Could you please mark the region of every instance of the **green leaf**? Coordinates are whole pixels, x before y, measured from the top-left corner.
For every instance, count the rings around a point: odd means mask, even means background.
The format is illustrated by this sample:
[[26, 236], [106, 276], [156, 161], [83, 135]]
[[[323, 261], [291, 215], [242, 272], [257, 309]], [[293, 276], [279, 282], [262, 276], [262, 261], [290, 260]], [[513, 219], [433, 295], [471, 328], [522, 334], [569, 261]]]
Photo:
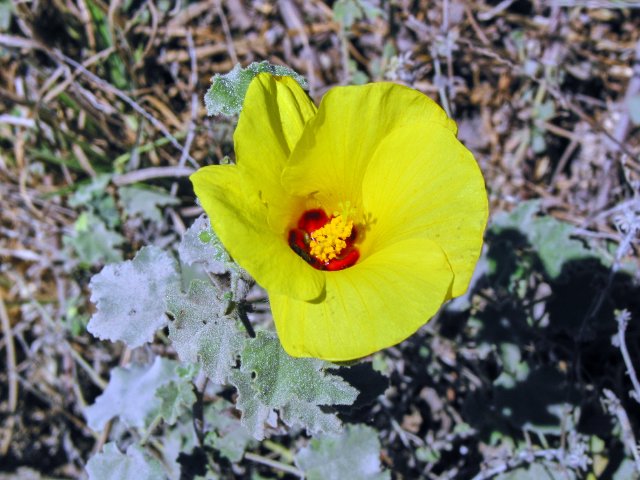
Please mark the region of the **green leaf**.
[[96, 399], [95, 403], [85, 409], [85, 414], [89, 427], [97, 431], [102, 431], [109, 420], [118, 417], [128, 427], [143, 429], [148, 427], [158, 414], [162, 405], [161, 398], [155, 395], [159, 388], [172, 382], [178, 382], [179, 378], [176, 372], [177, 362], [157, 356], [155, 360], [151, 365], [135, 365], [125, 368], [118, 367], [112, 370], [110, 381], [104, 392]]
[[235, 366], [237, 357], [243, 344], [244, 333], [237, 327], [237, 317], [223, 315], [227, 305], [214, 287], [203, 281], [195, 280], [190, 284], [189, 292], [185, 295], [173, 291], [168, 294], [167, 307], [173, 318], [169, 326], [169, 338], [182, 361], [194, 363], [200, 362], [204, 371], [209, 379], [216, 384], [224, 384], [231, 369]]
[[111, 180], [111, 175], [107, 174], [101, 174], [87, 182], [81, 184], [69, 198], [68, 202], [71, 207], [85, 209], [101, 219], [110, 230], [120, 224], [120, 217], [114, 199], [107, 190], [107, 186]]
[[141, 480], [157, 480], [166, 479], [167, 477], [161, 463], [150, 455], [146, 453], [144, 449], [137, 445], [131, 445], [127, 450], [126, 455], [120, 452], [115, 443], [112, 442], [105, 445], [102, 452], [97, 454], [90, 458], [86, 466], [86, 469], [90, 480], [126, 480], [130, 479]]
[[348, 30], [358, 20], [362, 19], [364, 16], [364, 12], [357, 1], [353, 0], [337, 0], [333, 5], [333, 13], [335, 20], [342, 24], [343, 28]]
[[125, 342], [129, 347], [134, 348], [152, 340], [156, 331], [167, 324], [166, 309], [166, 297], [169, 291], [178, 288], [179, 278], [174, 260], [169, 254], [154, 246], [141, 248], [133, 260], [107, 266], [90, 280], [91, 302], [96, 304], [97, 310], [88, 324], [87, 330], [98, 338]]
[[590, 258], [598, 258], [605, 266], [611, 262], [600, 250], [587, 248], [585, 242], [572, 238], [575, 233], [575, 227], [565, 222], [560, 221], [549, 215], [537, 216], [541, 203], [537, 200], [522, 203], [510, 213], [496, 215], [491, 229], [497, 233], [509, 229], [519, 230], [528, 240], [537, 253], [548, 275], [553, 279], [557, 278], [561, 273], [563, 265], [569, 261]]
[[102, 197], [106, 194], [106, 189], [111, 179], [110, 174], [100, 174], [88, 182], [80, 185], [76, 190], [74, 194], [70, 196], [68, 202], [70, 206], [75, 208], [80, 207], [85, 207], [90, 204], [95, 200]]
[[228, 116], [238, 114], [241, 110], [246, 92], [252, 79], [260, 73], [268, 73], [278, 76], [289, 76], [296, 80], [303, 88], [307, 88], [306, 80], [303, 77], [287, 67], [270, 64], [267, 60], [262, 62], [254, 62], [244, 69], [238, 64], [228, 73], [223, 75], [217, 74], [212, 77], [212, 85], [206, 93], [204, 98], [208, 115], [212, 116], [222, 114]]
[[212, 405], [205, 412], [205, 419], [209, 432], [205, 439], [205, 444], [214, 448], [220, 452], [222, 456], [234, 463], [239, 462], [248, 448], [255, 443], [252, 435], [244, 427], [239, 420], [232, 416], [228, 411], [234, 405], [224, 400], [220, 400]]
[[74, 231], [69, 235], [63, 237], [63, 243], [66, 247], [74, 250], [82, 265], [89, 266], [117, 262], [122, 261], [122, 253], [120, 249], [116, 247], [124, 243], [124, 238], [119, 234], [108, 229], [104, 222], [95, 215], [89, 212], [82, 212], [74, 224]]
[[169, 205], [176, 205], [180, 203], [177, 199], [165, 191], [160, 189], [134, 185], [121, 187], [119, 189], [120, 202], [127, 217], [132, 217], [139, 216], [144, 219], [157, 223], [162, 223], [162, 214], [160, 208]]
[[492, 223], [491, 228], [499, 233], [504, 230], [510, 229], [521, 230], [529, 225], [540, 210], [541, 208], [541, 200], [530, 200], [519, 203], [511, 212], [501, 212], [495, 215]]
[[11, 23], [11, 19], [14, 13], [13, 4], [10, 0], [0, 0], [0, 32], [5, 32], [9, 30]]
[[159, 414], [167, 424], [171, 425], [175, 424], [178, 418], [184, 413], [189, 410], [196, 401], [196, 397], [193, 391], [193, 383], [184, 381], [176, 382], [172, 382], [161, 386], [156, 390], [156, 397], [160, 399]]
[[345, 30], [349, 30], [355, 22], [361, 20], [366, 17], [370, 19], [383, 16], [383, 10], [373, 5], [370, 0], [337, 0], [333, 5], [333, 13], [336, 21], [340, 22]]
[[95, 200], [89, 205], [90, 211], [94, 211], [105, 223], [109, 229], [113, 229], [121, 224], [120, 214], [116, 206], [114, 198], [110, 195], [105, 195]]
[[215, 274], [220, 274], [232, 270], [237, 270], [238, 268], [231, 258], [211, 227], [207, 216], [203, 214], [195, 220], [191, 226], [185, 233], [179, 245], [178, 250], [180, 258], [185, 264], [189, 265], [198, 264], [202, 265], [207, 272]]
[[547, 146], [544, 131], [543, 131], [535, 127], [531, 129], [531, 147], [534, 153], [539, 154], [546, 152]]
[[251, 374], [241, 372], [240, 370], [233, 370], [228, 378], [229, 382], [237, 388], [238, 394], [236, 402], [236, 408], [242, 412], [241, 423], [253, 436], [256, 440], [262, 440], [265, 436], [265, 424], [271, 419], [275, 417], [275, 411], [261, 401], [253, 388]]
[[304, 402], [297, 399], [293, 399], [280, 409], [280, 415], [283, 422], [291, 427], [298, 427], [305, 428], [309, 434], [314, 434], [322, 432], [339, 432], [341, 428], [342, 424], [336, 415], [324, 413], [320, 407], [312, 403]]
[[441, 452], [428, 446], [418, 447], [415, 452], [416, 457], [419, 461], [427, 463], [434, 463], [438, 461], [441, 457]]
[[352, 480], [381, 480], [390, 478], [389, 472], [381, 472], [380, 453], [380, 446], [376, 430], [364, 425], [348, 425], [343, 433], [337, 436], [322, 436], [312, 439], [309, 445], [296, 453], [295, 458], [295, 463], [306, 475], [306, 480], [338, 480], [348, 478]]
[[556, 114], [555, 105], [553, 100], [547, 100], [547, 101], [533, 107], [533, 111], [532, 114], [534, 118], [540, 121], [547, 121], [553, 118]]
[[230, 381], [238, 388], [240, 394], [237, 407], [243, 412], [242, 422], [259, 440], [264, 435], [263, 425], [274, 408], [280, 409], [282, 420], [290, 426], [297, 425], [306, 428], [309, 433], [317, 433], [327, 431], [340, 431], [340, 421], [332, 414], [323, 412], [318, 405], [351, 405], [358, 394], [357, 390], [346, 383], [339, 377], [325, 373], [333, 365], [317, 359], [291, 357], [282, 348], [274, 333], [259, 331], [255, 339], [247, 339], [242, 354], [241, 371], [230, 377]]
[[290, 356], [285, 352], [274, 333], [263, 331], [259, 331], [255, 339], [248, 340], [242, 353], [242, 363], [241, 370], [255, 377], [253, 383], [262, 401], [273, 407], [283, 407], [293, 398], [324, 405], [338, 404], [345, 405], [351, 404], [357, 396], [358, 392], [339, 377], [327, 374], [324, 370], [335, 367], [327, 362], [311, 358], [295, 358]]
[[179, 455], [190, 455], [199, 442], [194, 428], [192, 422], [180, 421], [173, 425], [164, 429], [164, 433], [161, 440], [163, 448], [163, 457], [168, 473], [169, 478], [174, 479], [180, 479], [182, 467], [178, 461]]
[[561, 274], [562, 265], [568, 261], [599, 256], [595, 252], [584, 247], [584, 243], [576, 239], [570, 238], [574, 233], [575, 229], [572, 225], [560, 221], [550, 216], [543, 216], [535, 219], [532, 223], [533, 227], [529, 233], [529, 240], [536, 249], [547, 272], [553, 279], [557, 277]]
[[350, 84], [355, 85], [363, 85], [369, 82], [369, 78], [367, 74], [358, 69], [358, 64], [353, 60], [349, 60]]

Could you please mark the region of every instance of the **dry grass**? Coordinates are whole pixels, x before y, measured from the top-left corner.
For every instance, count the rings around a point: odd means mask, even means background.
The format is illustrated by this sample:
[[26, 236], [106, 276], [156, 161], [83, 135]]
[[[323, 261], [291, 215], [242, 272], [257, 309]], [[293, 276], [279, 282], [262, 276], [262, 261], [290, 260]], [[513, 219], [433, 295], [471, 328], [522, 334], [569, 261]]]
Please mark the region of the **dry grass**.
[[[0, 471], [10, 472], [23, 465], [53, 477], [80, 478], [88, 456], [105, 442], [87, 427], [81, 410], [103, 389], [110, 367], [128, 362], [132, 353], [98, 341], [69, 325], [83, 325], [91, 311], [86, 284], [100, 264], [82, 266], [61, 240], [71, 232], [82, 208], [69, 206], [69, 195], [102, 172], [116, 175], [107, 191], [117, 196], [116, 186], [140, 181], [167, 189], [182, 203], [166, 210], [161, 226], [129, 220], [116, 229], [127, 239], [122, 248], [125, 258], [149, 241], [172, 241], [198, 212], [187, 176], [196, 167], [217, 162], [232, 154], [231, 123], [206, 117], [201, 99], [213, 74], [263, 59], [292, 67], [309, 79], [310, 93], [317, 101], [329, 87], [363, 79], [400, 81], [415, 87], [441, 103], [459, 123], [460, 137], [475, 154], [485, 174], [493, 212], [508, 211], [525, 199], [540, 198], [545, 211], [580, 228], [583, 236], [609, 242], [614, 249], [625, 241], [627, 230], [620, 229], [620, 214], [640, 212], [640, 129], [633, 122], [627, 100], [640, 94], [640, 11], [613, 1], [586, 2], [409, 0], [365, 2], [379, 9], [345, 27], [334, 16], [330, 3], [319, 0], [247, 0], [151, 1], [0, 1], [0, 317], [2, 323]], [[464, 389], [456, 392], [463, 376], [472, 384], [492, 382], [463, 368], [464, 363], [481, 361], [435, 331], [425, 334], [444, 376], [437, 384], [404, 378], [404, 371], [421, 379], [419, 347], [390, 351], [396, 404], [373, 406], [370, 415], [380, 427], [388, 467], [410, 478], [418, 472], [426, 478], [472, 478], [484, 462], [501, 455], [477, 436], [469, 459], [454, 455], [447, 464], [416, 459], [415, 449], [444, 442], [462, 413]], [[622, 372], [615, 395], [629, 408], [622, 356], [612, 357], [610, 371]], [[637, 237], [630, 235], [624, 258], [637, 264]], [[638, 328], [628, 334], [632, 360], [639, 361]], [[599, 388], [605, 385], [598, 376], [586, 382]], [[631, 430], [638, 431], [638, 417], [631, 415]], [[448, 348], [454, 360], [443, 368]], [[2, 13], [5, 5], [12, 5], [13, 14]], [[458, 449], [463, 436], [452, 442]]]

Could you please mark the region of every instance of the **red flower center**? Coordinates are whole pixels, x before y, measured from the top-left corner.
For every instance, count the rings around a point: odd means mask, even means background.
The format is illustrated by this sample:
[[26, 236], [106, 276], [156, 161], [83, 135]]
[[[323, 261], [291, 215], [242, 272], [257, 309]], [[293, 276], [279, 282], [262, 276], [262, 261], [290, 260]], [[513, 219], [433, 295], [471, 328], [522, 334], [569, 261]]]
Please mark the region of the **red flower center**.
[[297, 227], [289, 231], [288, 241], [291, 248], [308, 263], [315, 268], [321, 270], [335, 271], [344, 269], [354, 265], [359, 258], [359, 251], [354, 245], [357, 235], [357, 231], [352, 222], [344, 219], [341, 215], [335, 215], [329, 218], [323, 209], [312, 209], [304, 212], [298, 222]]

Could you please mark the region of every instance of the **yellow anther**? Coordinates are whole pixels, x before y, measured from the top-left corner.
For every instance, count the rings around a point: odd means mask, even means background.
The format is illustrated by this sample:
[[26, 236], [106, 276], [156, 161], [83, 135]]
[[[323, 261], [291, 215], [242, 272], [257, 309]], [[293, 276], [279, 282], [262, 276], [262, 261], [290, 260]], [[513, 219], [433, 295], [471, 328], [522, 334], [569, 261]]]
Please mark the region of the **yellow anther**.
[[346, 240], [352, 234], [353, 224], [352, 220], [345, 221], [341, 215], [338, 215], [323, 227], [311, 233], [310, 249], [310, 253], [320, 261], [326, 262], [337, 257], [346, 246]]

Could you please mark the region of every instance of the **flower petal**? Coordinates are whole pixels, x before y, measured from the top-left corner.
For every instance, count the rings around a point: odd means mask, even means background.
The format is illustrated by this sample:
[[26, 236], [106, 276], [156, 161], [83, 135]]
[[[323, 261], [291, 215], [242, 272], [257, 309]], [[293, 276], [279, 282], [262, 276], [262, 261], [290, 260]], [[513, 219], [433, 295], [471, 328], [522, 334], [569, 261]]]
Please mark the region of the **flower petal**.
[[372, 254], [362, 262], [350, 268], [336, 272], [325, 272], [326, 284], [325, 295], [313, 302], [296, 300], [280, 294], [270, 294], [273, 315], [279, 337], [285, 349], [290, 355], [300, 357], [314, 357], [334, 361], [344, 361], [362, 357], [400, 342], [412, 334], [434, 315], [449, 295], [453, 275], [445, 254], [435, 243], [427, 239], [411, 239], [394, 244]]
[[380, 141], [390, 131], [406, 124], [429, 121], [455, 132], [456, 126], [439, 106], [426, 96], [412, 89], [392, 83], [376, 83], [363, 86], [335, 87], [323, 97], [317, 115], [310, 120], [294, 149], [288, 166], [283, 173], [283, 184], [291, 193], [302, 196], [314, 194], [316, 199], [329, 210], [338, 210], [339, 202], [350, 201], [353, 207], [361, 210], [361, 182], [367, 167]]
[[420, 123], [394, 130], [380, 144], [363, 179], [363, 200], [366, 211], [372, 215], [372, 221], [361, 249], [363, 256], [399, 241], [417, 237], [428, 238], [437, 243], [445, 252], [455, 275], [452, 293], [453, 297], [461, 295], [467, 288], [481, 250], [483, 234], [488, 216], [488, 203], [483, 177], [473, 156], [456, 138], [452, 131], [438, 124], [430, 123]]
[[301, 136], [305, 125], [316, 113], [317, 109], [306, 93], [292, 77], [278, 77], [263, 73], [253, 79], [247, 91], [234, 137], [234, 145], [237, 163], [246, 173], [247, 182], [244, 186], [245, 190], [260, 190], [262, 199], [270, 208], [269, 217], [275, 229], [284, 229], [291, 213], [299, 203], [284, 191], [281, 184], [281, 174], [288, 161], [291, 151]]
[[268, 210], [266, 204], [262, 203], [257, 191], [250, 193], [242, 187], [248, 180], [239, 166], [232, 165], [224, 166], [217, 165], [202, 168], [190, 177], [195, 191], [210, 219], [212, 227], [233, 258], [263, 287], [271, 292], [284, 293], [295, 298], [310, 300], [316, 298], [322, 293], [325, 281], [322, 272], [314, 269], [295, 253], [288, 245], [285, 233], [274, 232], [269, 226], [267, 219]]
[[253, 79], [247, 91], [234, 137], [234, 143], [238, 164], [252, 171], [261, 182], [280, 183], [281, 170], [285, 167], [291, 151], [301, 136], [304, 126], [316, 114], [316, 107], [298, 83], [290, 77], [277, 77], [262, 73]]

